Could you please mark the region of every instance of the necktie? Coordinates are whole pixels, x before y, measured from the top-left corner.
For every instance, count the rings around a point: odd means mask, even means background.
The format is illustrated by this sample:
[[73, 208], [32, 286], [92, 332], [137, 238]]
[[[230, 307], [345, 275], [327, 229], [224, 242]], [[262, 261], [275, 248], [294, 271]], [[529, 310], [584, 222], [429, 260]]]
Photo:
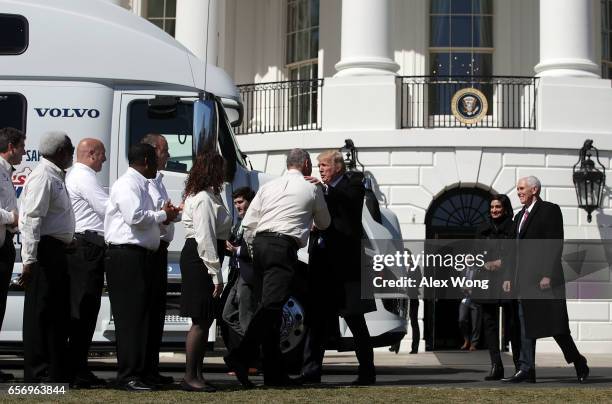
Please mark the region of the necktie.
[[527, 210], [525, 210], [525, 211], [522, 218], [519, 228], [519, 234], [522, 229], [522, 228], [527, 220], [529, 215], [529, 211]]

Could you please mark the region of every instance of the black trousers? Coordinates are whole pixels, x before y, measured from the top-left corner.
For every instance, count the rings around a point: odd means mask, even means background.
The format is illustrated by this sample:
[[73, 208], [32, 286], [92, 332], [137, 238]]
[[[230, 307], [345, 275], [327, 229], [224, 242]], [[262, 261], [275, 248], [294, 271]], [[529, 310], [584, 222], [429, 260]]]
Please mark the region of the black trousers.
[[263, 358], [264, 383], [271, 383], [285, 379], [288, 375], [282, 361], [280, 346], [280, 332], [282, 308], [288, 297], [297, 262], [297, 244], [291, 239], [267, 235], [258, 234], [253, 243], [254, 258], [253, 260], [255, 276], [261, 277], [261, 301], [250, 323], [240, 344], [231, 354], [244, 364], [252, 363], [258, 354], [260, 344], [262, 348]]
[[[503, 366], [499, 346], [500, 342], [499, 329], [499, 311], [500, 303], [482, 303], [483, 324], [486, 341], [490, 356], [491, 364]], [[514, 365], [518, 370], [521, 341], [521, 337], [520, 324], [518, 314], [518, 306], [516, 301], [501, 302], [505, 324], [509, 331], [510, 342], [512, 346], [512, 352]]]
[[153, 278], [153, 253], [138, 247], [123, 245], [107, 248], [105, 265], [111, 308], [115, 326], [118, 368], [117, 375], [117, 383], [122, 384], [134, 380], [143, 380], [150, 372], [150, 362], [149, 358], [152, 317], [157, 317], [152, 290]]
[[417, 298], [410, 298], [409, 301], [409, 319], [411, 327], [412, 333], [412, 342], [411, 347], [412, 351], [418, 351], [419, 344], [421, 336], [420, 333], [420, 329], [418, 321], [418, 317], [419, 299]]
[[152, 256], [152, 261], [150, 270], [153, 272], [152, 277], [152, 315], [150, 316], [149, 329], [150, 340], [147, 346], [148, 351], [147, 355], [148, 361], [146, 367], [149, 373], [145, 376], [156, 376], [159, 372], [159, 355], [163, 334], [163, 330], [165, 323], [168, 275], [168, 248], [169, 244], [165, 241], [161, 241], [158, 249]]
[[68, 334], [70, 319], [70, 309], [68, 273], [68, 267], [64, 243], [49, 236], [43, 236], [38, 244], [37, 263], [33, 266], [30, 282], [25, 292], [23, 319], [24, 369], [24, 378], [26, 382], [48, 381], [53, 382], [66, 382], [68, 378], [67, 371]]
[[1, 329], [6, 308], [6, 304], [9, 286], [11, 280], [16, 254], [16, 253], [12, 239], [14, 234], [7, 231], [5, 240], [3, 245], [0, 249], [0, 329]]
[[[68, 346], [71, 377], [86, 377], [88, 373], [87, 363], [89, 350], [95, 329], [99, 311], [104, 280], [104, 256], [105, 250], [103, 237], [96, 235], [85, 236], [76, 234], [77, 246], [74, 252], [67, 254], [71, 309], [71, 315]], [[98, 239], [96, 243], [88, 242], [90, 236]]]
[[[333, 317], [327, 314], [324, 310], [319, 312], [312, 312], [309, 314], [311, 321], [306, 337], [304, 349], [304, 360], [302, 368], [302, 375], [313, 378], [320, 378], [322, 373], [322, 367], [325, 349], [325, 343], [327, 332], [332, 325], [331, 321], [337, 322], [337, 313], [332, 313]], [[375, 369], [373, 359], [373, 350], [369, 333], [364, 316], [364, 314], [358, 315], [345, 316], [344, 318], [353, 336], [353, 340], [355, 347], [355, 351], [359, 364], [358, 373], [360, 377], [369, 377], [375, 375]]]

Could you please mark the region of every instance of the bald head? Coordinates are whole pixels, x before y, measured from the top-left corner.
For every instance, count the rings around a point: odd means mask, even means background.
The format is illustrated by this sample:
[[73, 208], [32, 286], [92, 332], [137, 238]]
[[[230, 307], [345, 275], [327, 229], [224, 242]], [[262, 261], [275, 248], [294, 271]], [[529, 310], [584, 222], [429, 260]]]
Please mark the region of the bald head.
[[92, 138], [85, 138], [80, 141], [77, 147], [76, 153], [77, 155], [77, 162], [85, 165], [97, 172], [101, 171], [102, 165], [106, 160], [105, 149], [104, 144], [100, 140]]

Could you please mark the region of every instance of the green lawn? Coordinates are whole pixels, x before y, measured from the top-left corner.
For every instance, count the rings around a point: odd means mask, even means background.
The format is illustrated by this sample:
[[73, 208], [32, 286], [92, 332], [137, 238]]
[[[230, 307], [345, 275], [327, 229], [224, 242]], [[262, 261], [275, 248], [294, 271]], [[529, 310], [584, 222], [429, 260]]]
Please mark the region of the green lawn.
[[187, 402], [223, 403], [227, 402], [242, 403], [298, 403], [309, 402], [320, 403], [324, 402], [351, 403], [361, 403], [382, 402], [389, 403], [402, 402], [417, 403], [422, 402], [457, 403], [515, 403], [547, 403], [572, 402], [591, 403], [612, 402], [612, 389], [574, 388], [551, 389], [547, 388], [516, 389], [440, 388], [397, 387], [395, 386], [354, 388], [345, 387], [331, 388], [310, 388], [281, 390], [277, 389], [233, 390], [225, 390], [215, 393], [189, 393], [178, 391], [165, 391], [150, 393], [132, 393], [110, 390], [72, 390], [66, 396], [30, 397], [0, 396], [0, 402], [31, 402], [35, 403], [52, 402], [85, 403], [95, 402], [106, 403], [125, 403], [130, 402], [159, 404], [164, 403]]

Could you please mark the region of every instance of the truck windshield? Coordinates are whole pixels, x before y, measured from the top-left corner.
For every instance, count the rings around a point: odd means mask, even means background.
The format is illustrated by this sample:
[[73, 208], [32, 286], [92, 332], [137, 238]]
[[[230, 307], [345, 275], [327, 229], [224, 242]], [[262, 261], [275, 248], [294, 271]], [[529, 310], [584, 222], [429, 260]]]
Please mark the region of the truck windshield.
[[182, 101], [176, 104], [176, 111], [170, 114], [156, 114], [151, 111], [148, 106], [148, 100], [135, 100], [130, 103], [129, 108], [129, 119], [128, 136], [130, 145], [137, 144], [147, 133], [158, 133], [164, 136], [168, 142], [170, 157], [166, 169], [167, 171], [186, 172], [192, 167], [193, 117], [193, 102], [189, 101]]

